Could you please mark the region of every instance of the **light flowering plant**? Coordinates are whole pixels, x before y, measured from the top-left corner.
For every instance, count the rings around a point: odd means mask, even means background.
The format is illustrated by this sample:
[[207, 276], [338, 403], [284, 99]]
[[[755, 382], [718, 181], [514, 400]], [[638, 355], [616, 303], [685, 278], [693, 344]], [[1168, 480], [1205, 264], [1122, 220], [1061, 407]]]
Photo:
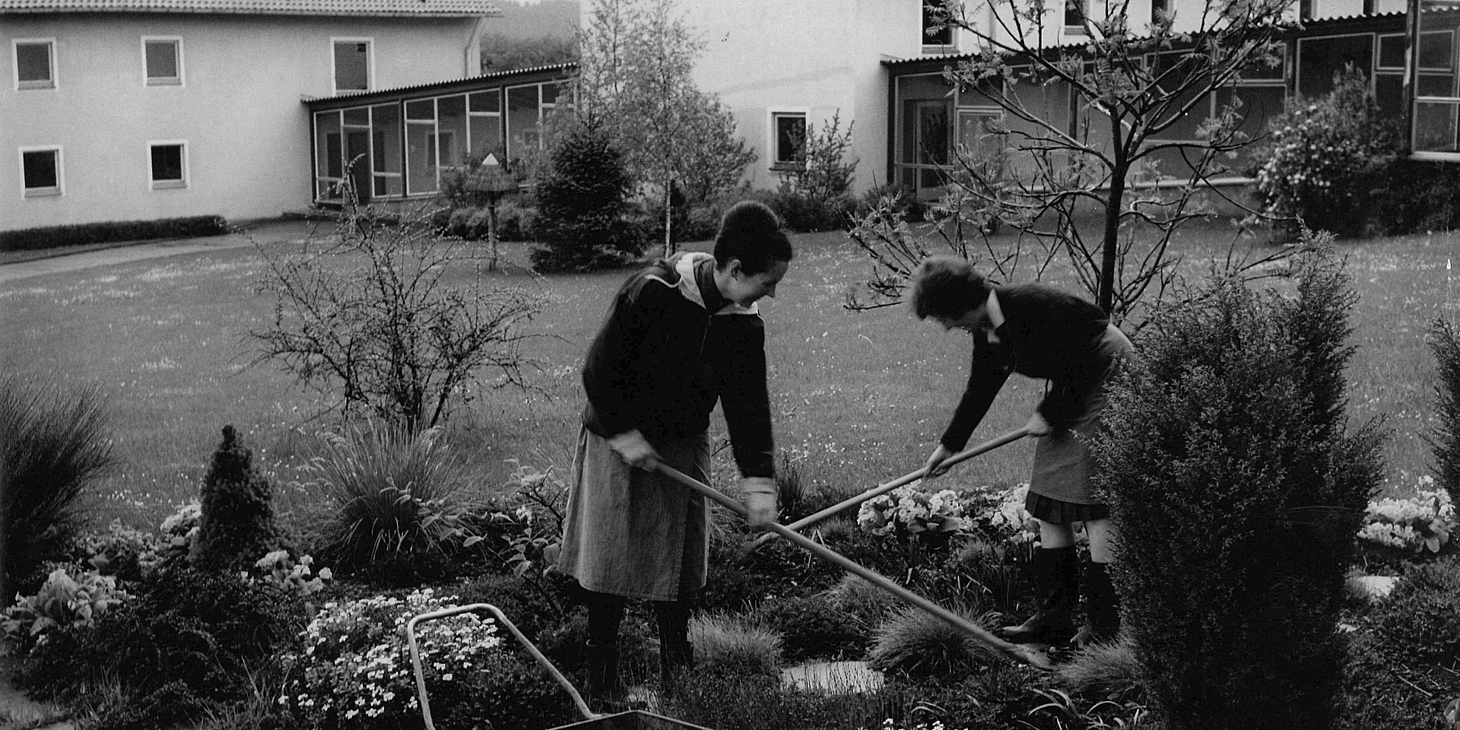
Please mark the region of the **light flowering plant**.
[[947, 726], [941, 721], [936, 720], [931, 723], [919, 722], [915, 724], [904, 726], [895, 722], [892, 718], [886, 718], [878, 730], [955, 730], [954, 728]]
[[296, 562], [287, 550], [278, 550], [268, 553], [254, 564], [258, 574], [254, 577], [245, 572], [244, 577], [281, 588], [301, 596], [307, 596], [322, 590], [325, 582], [332, 580], [333, 576], [330, 567], [322, 568], [312, 577], [311, 567], [314, 561], [311, 555], [301, 555]]
[[1024, 507], [1029, 487], [1026, 483], [1004, 489], [995, 489], [991, 487], [984, 487], [969, 501], [968, 526], [982, 533], [989, 539], [1017, 545], [1033, 542], [1039, 539], [1040, 533], [1038, 522]]
[[198, 531], [201, 520], [202, 512], [199, 500], [195, 499], [179, 506], [174, 513], [165, 519], [160, 526], [163, 538], [171, 549], [185, 552], [190, 549], [191, 543]]
[[863, 502], [858, 513], [858, 526], [874, 534], [883, 536], [893, 534], [911, 536], [955, 532], [963, 527], [963, 502], [953, 490], [943, 490], [932, 494], [906, 486]]
[[1410, 552], [1420, 552], [1427, 550], [1436, 554], [1447, 544], [1457, 528], [1456, 509], [1447, 490], [1435, 488], [1433, 477], [1427, 475], [1419, 478], [1415, 496], [1406, 499], [1388, 498], [1371, 501], [1366, 510], [1364, 523], [1357, 535], [1362, 540]]
[[[315, 728], [392, 729], [411, 723], [419, 709], [414, 676], [405, 630], [408, 620], [418, 615], [453, 607], [456, 596], [434, 596], [432, 589], [421, 589], [403, 597], [379, 596], [340, 603], [327, 603], [302, 634], [304, 649], [284, 656], [288, 677], [278, 703]], [[502, 651], [495, 620], [468, 613], [419, 624], [415, 635], [427, 684], [435, 689], [464, 682], [472, 669], [481, 667], [496, 652]]]
[[65, 567], [58, 567], [50, 573], [46, 581], [34, 596], [18, 596], [15, 604], [4, 611], [4, 619], [0, 623], [6, 635], [17, 641], [17, 645], [27, 649], [44, 642], [46, 633], [53, 628], [72, 626], [89, 626], [106, 611], [132, 597], [118, 586], [114, 577], [101, 575], [97, 570], [86, 571], [74, 578]]

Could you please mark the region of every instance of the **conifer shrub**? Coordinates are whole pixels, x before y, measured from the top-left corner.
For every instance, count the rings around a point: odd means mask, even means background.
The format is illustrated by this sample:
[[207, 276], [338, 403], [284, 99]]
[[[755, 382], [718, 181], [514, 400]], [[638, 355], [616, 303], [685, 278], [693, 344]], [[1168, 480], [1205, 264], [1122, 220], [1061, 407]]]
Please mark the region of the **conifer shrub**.
[[1321, 246], [1296, 264], [1297, 297], [1249, 289], [1236, 278], [1217, 276], [1189, 302], [1161, 312], [1138, 348], [1140, 357], [1114, 389], [1105, 420], [1108, 432], [1095, 441], [1098, 487], [1112, 506], [1118, 540], [1115, 579], [1123, 600], [1123, 623], [1133, 640], [1151, 701], [1171, 729], [1330, 727], [1344, 660], [1344, 644], [1335, 629], [1344, 594], [1343, 583], [1364, 509], [1382, 479], [1382, 428], [1373, 421], [1351, 431], [1345, 426], [1343, 367], [1353, 350], [1345, 342], [1353, 297], [1342, 262]]
[[228, 425], [221, 430], [223, 439], [213, 454], [201, 492], [202, 509], [198, 535], [189, 557], [193, 565], [204, 570], [228, 570], [245, 569], [261, 556], [277, 548], [281, 539], [274, 513], [271, 484], [252, 463], [252, 450], [244, 446], [234, 426]]
[[0, 596], [13, 597], [17, 592], [32, 593], [45, 578], [44, 562], [65, 560], [84, 526], [86, 518], [83, 497], [88, 487], [115, 464], [104, 396], [96, 386], [71, 391], [46, 381], [28, 380], [9, 374], [0, 377], [0, 506]]
[[623, 156], [604, 131], [588, 124], [579, 123], [571, 127], [558, 138], [549, 153], [548, 163], [539, 169], [536, 192], [538, 208], [533, 228], [539, 246], [530, 254], [533, 265], [543, 272], [586, 271], [621, 265], [641, 250], [641, 241], [631, 235], [625, 216], [630, 183]]
[[1448, 491], [1452, 502], [1460, 500], [1460, 334], [1454, 322], [1438, 318], [1430, 329], [1430, 346], [1437, 362], [1436, 394], [1437, 418], [1433, 433], [1428, 438], [1434, 460], [1434, 467], [1440, 487]]

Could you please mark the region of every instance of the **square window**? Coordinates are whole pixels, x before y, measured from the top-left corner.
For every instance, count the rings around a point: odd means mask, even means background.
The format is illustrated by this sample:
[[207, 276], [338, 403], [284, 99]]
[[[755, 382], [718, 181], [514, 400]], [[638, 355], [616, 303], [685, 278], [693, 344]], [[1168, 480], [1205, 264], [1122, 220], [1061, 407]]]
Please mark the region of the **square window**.
[[61, 149], [57, 148], [21, 149], [21, 157], [24, 193], [25, 197], [52, 195], [59, 195], [61, 191], [60, 180], [60, 167]]
[[335, 40], [333, 44], [334, 78], [336, 92], [370, 90], [370, 40]]
[[144, 50], [146, 85], [180, 85], [182, 81], [181, 60], [181, 41], [177, 39], [143, 39]]
[[804, 145], [807, 134], [807, 121], [805, 113], [773, 113], [775, 165], [787, 166], [800, 164], [798, 158]]
[[54, 59], [54, 42], [49, 40], [39, 41], [15, 40], [14, 51], [17, 89], [44, 89], [55, 88]]
[[1083, 29], [1086, 14], [1085, 0], [1066, 0], [1064, 7], [1064, 24], [1067, 28], [1076, 29]]
[[186, 187], [185, 166], [185, 144], [178, 142], [149, 143], [150, 163], [149, 167], [151, 188], [156, 189]]

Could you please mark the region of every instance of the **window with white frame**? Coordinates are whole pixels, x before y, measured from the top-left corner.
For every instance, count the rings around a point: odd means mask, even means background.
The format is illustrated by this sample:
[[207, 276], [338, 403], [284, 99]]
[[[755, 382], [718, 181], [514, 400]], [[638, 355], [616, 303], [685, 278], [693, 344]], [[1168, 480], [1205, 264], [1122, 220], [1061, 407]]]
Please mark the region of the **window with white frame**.
[[951, 25], [943, 24], [947, 19], [947, 0], [922, 0], [921, 44], [925, 51], [940, 51], [945, 50], [954, 45], [954, 29]]
[[152, 189], [165, 189], [182, 188], [187, 186], [187, 166], [186, 145], [185, 141], [153, 141], [147, 143], [149, 160], [149, 182]]
[[56, 89], [55, 56], [55, 39], [14, 39], [13, 44], [14, 67], [16, 71], [16, 88], [21, 90], [30, 89]]
[[770, 146], [773, 153], [773, 169], [784, 169], [798, 166], [802, 163], [799, 158], [808, 133], [807, 112], [803, 110], [771, 110], [770, 138]]
[[174, 37], [144, 37], [142, 41], [143, 47], [145, 84], [149, 86], [173, 86], [182, 84], [182, 39]]
[[1084, 22], [1088, 11], [1087, 6], [1088, 0], [1065, 0], [1063, 16], [1063, 24], [1067, 33], [1084, 35]]
[[58, 146], [32, 146], [19, 149], [24, 198], [34, 197], [62, 195], [62, 148]]
[[363, 91], [371, 89], [371, 51], [372, 41], [367, 38], [336, 38], [331, 40], [333, 45], [333, 75], [335, 92]]

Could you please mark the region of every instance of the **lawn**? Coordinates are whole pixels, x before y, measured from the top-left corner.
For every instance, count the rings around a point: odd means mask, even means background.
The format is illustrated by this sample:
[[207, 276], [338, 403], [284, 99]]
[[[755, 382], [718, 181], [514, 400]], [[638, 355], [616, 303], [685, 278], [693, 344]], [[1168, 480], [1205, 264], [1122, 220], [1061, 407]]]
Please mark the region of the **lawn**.
[[[176, 505], [196, 495], [207, 460], [225, 423], [237, 425], [261, 467], [273, 474], [281, 510], [295, 509], [310, 493], [296, 481], [318, 432], [333, 424], [317, 394], [301, 390], [273, 364], [254, 365], [248, 332], [267, 324], [273, 301], [253, 288], [265, 270], [259, 251], [246, 247], [199, 254], [188, 254], [0, 283], [0, 333], [5, 371], [100, 385], [109, 396], [120, 468], [103, 482], [97, 516], [152, 527]], [[804, 480], [857, 492], [917, 468], [941, 432], [966, 375], [968, 342], [896, 307], [856, 313], [844, 309], [845, 294], [869, 274], [871, 263], [840, 233], [797, 235], [798, 257], [775, 299], [762, 302], [769, 340], [770, 382], [779, 445], [795, 459]], [[1451, 265], [1460, 235], [1448, 233], [1341, 243], [1360, 298], [1354, 314], [1356, 355], [1350, 367], [1352, 418], [1383, 416], [1394, 433], [1386, 451], [1392, 492], [1403, 494], [1430, 463], [1423, 436], [1434, 427], [1434, 364], [1423, 335], [1435, 317], [1456, 317], [1460, 302]], [[504, 286], [540, 287], [548, 303], [530, 327], [544, 336], [529, 343], [527, 354], [542, 366], [529, 375], [533, 391], [484, 387], [472, 403], [453, 414], [448, 431], [454, 453], [474, 466], [482, 496], [501, 490], [509, 471], [506, 460], [567, 469], [581, 404], [576, 367], [623, 272], [535, 279], [511, 270], [492, 274]], [[948, 486], [1023, 482], [1033, 445], [1023, 441], [978, 458], [945, 477]], [[1042, 384], [1014, 377], [975, 436], [978, 443], [1022, 425], [1042, 391]], [[1188, 274], [1198, 275], [1227, 250], [1232, 228], [1216, 224], [1189, 229], [1176, 246]], [[717, 481], [723, 485], [735, 476], [726, 453], [717, 460]], [[524, 261], [522, 247], [507, 245], [507, 256]]]

